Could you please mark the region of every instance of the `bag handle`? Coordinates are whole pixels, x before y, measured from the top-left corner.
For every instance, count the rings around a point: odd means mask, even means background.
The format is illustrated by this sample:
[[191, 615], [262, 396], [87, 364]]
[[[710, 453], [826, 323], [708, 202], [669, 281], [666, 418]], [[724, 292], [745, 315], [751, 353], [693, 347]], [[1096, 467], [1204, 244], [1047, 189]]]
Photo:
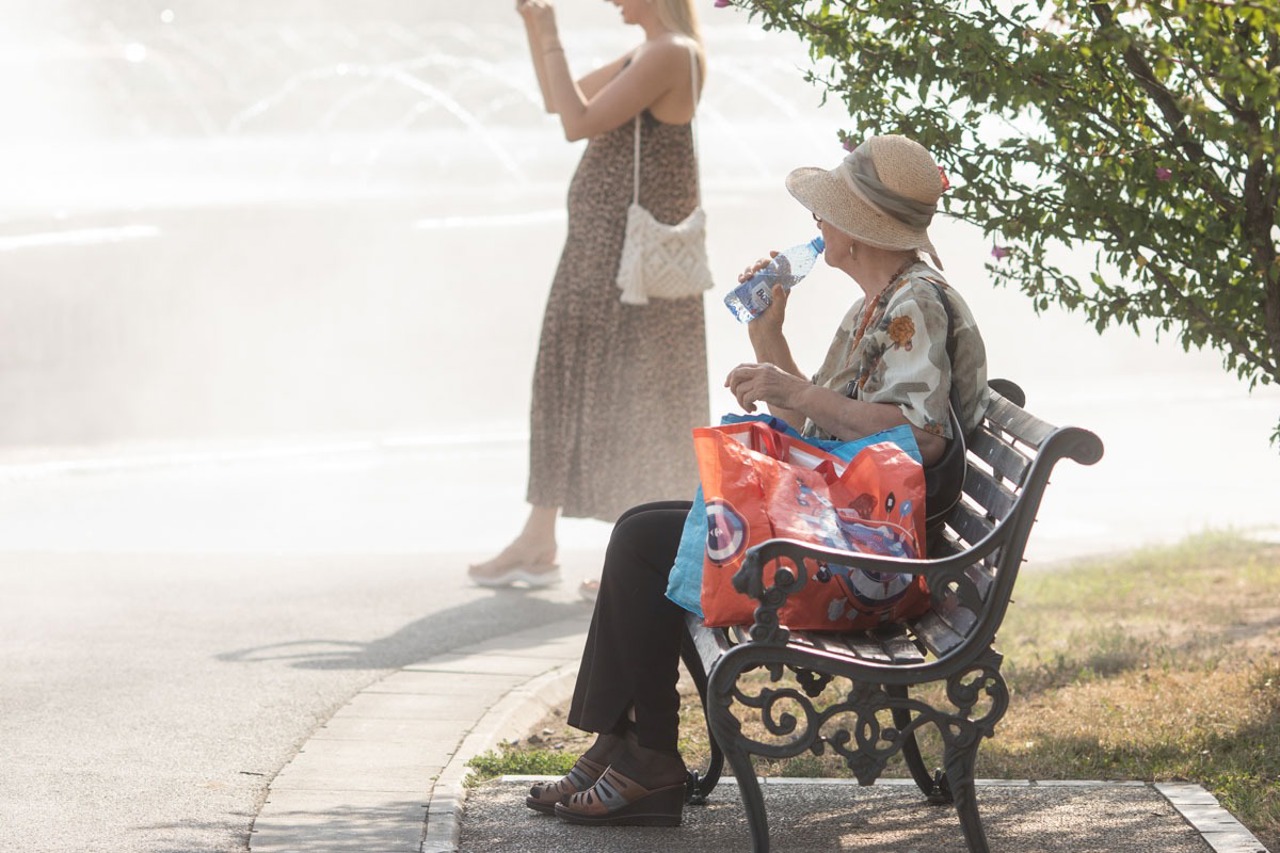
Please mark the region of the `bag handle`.
[[749, 421], [749, 426], [751, 441], [751, 449], [775, 459], [784, 459], [789, 446], [789, 442], [786, 436], [767, 424], [757, 421]]
[[[698, 199], [697, 203], [700, 204], [700, 176], [698, 167], [696, 117], [698, 100], [698, 91], [699, 73], [696, 50], [690, 47], [691, 82], [692, 101], [694, 105], [694, 115], [690, 122], [690, 126], [695, 164], [695, 183]], [[633, 191], [633, 204], [639, 205], [640, 160], [641, 150], [641, 118], [643, 110], [634, 118]]]

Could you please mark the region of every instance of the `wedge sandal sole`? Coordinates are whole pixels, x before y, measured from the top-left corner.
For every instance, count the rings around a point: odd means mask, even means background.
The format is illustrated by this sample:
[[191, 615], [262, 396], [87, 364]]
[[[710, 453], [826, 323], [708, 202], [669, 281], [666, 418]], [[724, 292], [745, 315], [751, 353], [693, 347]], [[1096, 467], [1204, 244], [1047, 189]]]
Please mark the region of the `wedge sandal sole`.
[[601, 826], [680, 826], [686, 791], [685, 783], [676, 785], [656, 789], [636, 800], [604, 814], [586, 814], [572, 810], [563, 803], [556, 803], [555, 815], [566, 822], [582, 825]]

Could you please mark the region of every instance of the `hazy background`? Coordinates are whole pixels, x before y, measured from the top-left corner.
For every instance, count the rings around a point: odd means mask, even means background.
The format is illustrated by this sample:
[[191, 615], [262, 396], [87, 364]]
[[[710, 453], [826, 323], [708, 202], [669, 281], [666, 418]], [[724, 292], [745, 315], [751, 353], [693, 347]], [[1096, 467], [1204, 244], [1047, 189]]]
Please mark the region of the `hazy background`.
[[[466, 583], [465, 565], [502, 547], [523, 522], [530, 378], [543, 306], [564, 235], [564, 192], [581, 152], [542, 111], [512, 0], [26, 0], [0, 0], [0, 852], [33, 853], [104, 848], [122, 853], [242, 850], [272, 777], [352, 695], [389, 673], [497, 632], [585, 617], [576, 581], [597, 574], [607, 523], [570, 520], [560, 530], [565, 583], [540, 593], [481, 590]], [[1280, 456], [1266, 441], [1280, 408], [1276, 392], [1249, 395], [1215, 358], [1114, 330], [1100, 337], [1073, 316], [1036, 317], [1020, 294], [993, 290], [984, 269], [991, 241], [943, 219], [933, 229], [951, 281], [965, 293], [986, 334], [992, 374], [1022, 381], [1037, 413], [1097, 430], [1108, 449], [1099, 466], [1059, 469], [1031, 541], [1029, 567], [1228, 525], [1274, 532], [1280, 496]], [[722, 283], [706, 300], [713, 414], [734, 408], [719, 382], [751, 349], [719, 297], [751, 259], [811, 237], [814, 224], [781, 186], [791, 167], [838, 163], [840, 115], [802, 82], [803, 49], [699, 0], [711, 61], [699, 131], [711, 256]], [[845, 277], [821, 267], [795, 293], [788, 312], [799, 363], [812, 369], [856, 289]], [[640, 39], [603, 0], [562, 0], [563, 40], [575, 71], [616, 56]]]
[[[529, 386], [542, 308], [564, 235], [564, 194], [583, 145], [564, 142], [557, 122], [542, 113], [522, 28], [509, 0], [219, 1], [5, 0], [0, 28], [0, 417], [0, 546], [23, 549], [497, 549], [522, 522]], [[1266, 441], [1280, 411], [1280, 395], [1268, 389], [1252, 394], [1221, 370], [1217, 356], [1117, 330], [1098, 336], [1078, 316], [1034, 315], [1027, 300], [988, 282], [989, 238], [943, 219], [933, 226], [949, 279], [967, 296], [987, 337], [991, 374], [1019, 380], [1038, 414], [1096, 429], [1108, 447], [1100, 466], [1058, 475], [1031, 552], [1054, 558], [1173, 538], [1210, 526], [1271, 528], [1280, 492], [1280, 456]], [[700, 1], [711, 66], [698, 127], [712, 260], [725, 290], [750, 259], [811, 237], [812, 223], [781, 187], [789, 168], [837, 163], [842, 115], [800, 79], [807, 60], [801, 45]], [[567, 54], [579, 74], [625, 50], [641, 38], [608, 2], [572, 0], [558, 4]], [[792, 301], [793, 340], [800, 365], [815, 367], [854, 287], [839, 275], [820, 268]], [[745, 335], [714, 294], [707, 295], [713, 414], [735, 408], [719, 382], [734, 364], [751, 358]], [[585, 521], [566, 526], [566, 544], [599, 544], [608, 526]]]

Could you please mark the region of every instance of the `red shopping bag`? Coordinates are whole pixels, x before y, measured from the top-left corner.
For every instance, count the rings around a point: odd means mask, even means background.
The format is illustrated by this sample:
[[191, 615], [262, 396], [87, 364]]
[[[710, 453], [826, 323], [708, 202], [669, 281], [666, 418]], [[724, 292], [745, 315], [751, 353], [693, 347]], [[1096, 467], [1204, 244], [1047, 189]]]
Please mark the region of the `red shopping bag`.
[[[868, 445], [849, 462], [755, 421], [694, 430], [694, 441], [708, 521], [701, 599], [706, 625], [721, 626], [752, 623], [756, 601], [732, 588], [732, 579], [750, 547], [772, 538], [789, 538], [841, 549], [913, 558], [922, 555], [925, 523], [923, 468], [909, 453], [889, 441]], [[789, 598], [779, 614], [783, 624], [799, 630], [857, 630], [923, 613], [930, 603], [924, 579], [905, 573], [879, 573], [833, 565], [823, 566], [797, 594]]]

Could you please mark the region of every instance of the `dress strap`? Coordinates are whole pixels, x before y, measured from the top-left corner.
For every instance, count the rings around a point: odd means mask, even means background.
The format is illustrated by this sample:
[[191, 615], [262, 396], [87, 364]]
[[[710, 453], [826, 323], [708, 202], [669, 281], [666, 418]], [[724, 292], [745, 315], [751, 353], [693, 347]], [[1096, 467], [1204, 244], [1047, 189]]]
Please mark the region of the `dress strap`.
[[[696, 128], [699, 84], [699, 70], [696, 49], [690, 47], [691, 81], [691, 90], [694, 115], [690, 123], [695, 169], [695, 184], [698, 204], [700, 204], [700, 175]], [[639, 204], [639, 190], [641, 147], [641, 122], [644, 110], [634, 118], [633, 188], [633, 204]]]

